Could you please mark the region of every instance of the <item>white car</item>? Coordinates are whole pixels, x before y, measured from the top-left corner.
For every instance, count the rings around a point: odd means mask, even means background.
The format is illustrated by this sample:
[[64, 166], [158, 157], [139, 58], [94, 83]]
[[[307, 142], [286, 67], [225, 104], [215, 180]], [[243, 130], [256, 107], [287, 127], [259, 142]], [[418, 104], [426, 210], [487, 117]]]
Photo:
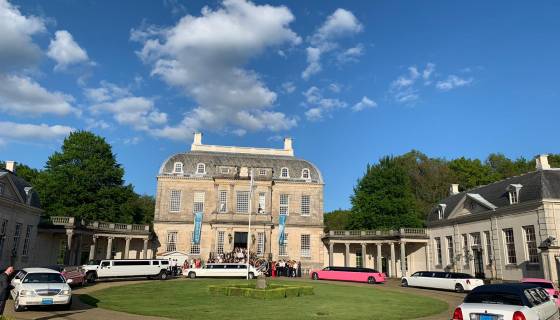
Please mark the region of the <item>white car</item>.
[[169, 260], [151, 259], [132, 259], [112, 260], [108, 260], [90, 260], [87, 264], [82, 266], [85, 271], [87, 281], [91, 283], [98, 279], [109, 278], [143, 277], [147, 277], [154, 280], [155, 278], [163, 280], [167, 279], [169, 275]]
[[[183, 270], [183, 275], [193, 279], [197, 277], [247, 277], [247, 265], [238, 263], [211, 263], [202, 268], [189, 268]], [[249, 273], [249, 278], [252, 279], [262, 274], [252, 266], [250, 266]]]
[[11, 291], [11, 295], [14, 301], [14, 310], [17, 312], [22, 311], [28, 306], [42, 306], [59, 305], [67, 309], [71, 308], [72, 298], [72, 292], [69, 284], [73, 281], [70, 279], [66, 280], [61, 273], [51, 269], [43, 268], [27, 268], [18, 272], [10, 284], [14, 287]]
[[546, 291], [546, 290], [534, 284], [513, 283], [511, 284], [496, 284], [480, 286], [475, 289], [465, 297], [464, 302], [455, 309], [452, 320], [469, 320], [473, 319], [480, 320], [559, 320], [559, 310], [554, 302]]
[[404, 277], [400, 280], [403, 287], [409, 286], [430, 288], [448, 290], [452, 290], [459, 292], [470, 291], [479, 286], [484, 285], [483, 280], [475, 278], [467, 273], [446, 272], [419, 271], [408, 277]]

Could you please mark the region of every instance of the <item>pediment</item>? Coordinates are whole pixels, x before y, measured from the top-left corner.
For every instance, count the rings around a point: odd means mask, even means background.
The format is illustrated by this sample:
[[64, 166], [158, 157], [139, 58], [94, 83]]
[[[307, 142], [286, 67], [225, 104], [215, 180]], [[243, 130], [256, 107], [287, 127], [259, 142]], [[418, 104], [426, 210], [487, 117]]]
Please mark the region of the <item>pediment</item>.
[[2, 184], [3, 192], [0, 196], [1, 197], [8, 198], [8, 199], [22, 203], [24, 203], [23, 199], [19, 193], [15, 185], [7, 172], [2, 175], [0, 175], [0, 183]]
[[484, 198], [478, 194], [466, 193], [456, 206], [453, 211], [449, 214], [448, 219], [467, 215], [480, 213], [489, 211], [490, 210], [495, 210], [497, 207]]

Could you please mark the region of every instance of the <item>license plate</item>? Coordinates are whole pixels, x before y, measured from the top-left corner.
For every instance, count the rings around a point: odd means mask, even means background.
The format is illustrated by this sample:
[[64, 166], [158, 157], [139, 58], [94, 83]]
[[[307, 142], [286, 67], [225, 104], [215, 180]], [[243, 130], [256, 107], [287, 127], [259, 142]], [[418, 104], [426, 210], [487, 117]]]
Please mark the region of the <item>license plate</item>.
[[53, 299], [51, 298], [43, 298], [42, 300], [42, 304], [46, 305], [50, 305], [53, 304]]
[[493, 315], [489, 315], [483, 314], [481, 315], [479, 315], [479, 320], [495, 320], [495, 317]]

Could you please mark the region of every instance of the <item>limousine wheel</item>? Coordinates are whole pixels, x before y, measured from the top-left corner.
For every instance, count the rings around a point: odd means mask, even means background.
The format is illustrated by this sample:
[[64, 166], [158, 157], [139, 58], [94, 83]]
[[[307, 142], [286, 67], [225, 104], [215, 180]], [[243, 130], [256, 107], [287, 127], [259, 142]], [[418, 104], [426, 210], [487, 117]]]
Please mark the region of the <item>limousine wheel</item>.
[[196, 278], [196, 274], [193, 272], [189, 272], [188, 277], [191, 279], [195, 279]]
[[368, 277], [368, 283], [371, 284], [375, 284], [376, 282], [374, 277]]
[[462, 285], [460, 284], [456, 284], [455, 287], [455, 291], [459, 293], [465, 292], [464, 291], [464, 289]]
[[86, 274], [86, 278], [88, 283], [93, 283], [95, 282], [97, 278], [97, 274], [95, 272], [91, 271]]
[[403, 279], [401, 283], [403, 287], [408, 287], [408, 283], [406, 279]]
[[14, 310], [15, 312], [19, 312], [23, 311], [25, 307], [20, 305], [19, 300], [19, 298], [16, 298], [14, 302]]
[[166, 271], [161, 271], [159, 277], [160, 280], [166, 280], [168, 277], [168, 275]]
[[319, 278], [317, 273], [313, 273], [312, 275], [312, 279], [314, 280], [318, 280]]

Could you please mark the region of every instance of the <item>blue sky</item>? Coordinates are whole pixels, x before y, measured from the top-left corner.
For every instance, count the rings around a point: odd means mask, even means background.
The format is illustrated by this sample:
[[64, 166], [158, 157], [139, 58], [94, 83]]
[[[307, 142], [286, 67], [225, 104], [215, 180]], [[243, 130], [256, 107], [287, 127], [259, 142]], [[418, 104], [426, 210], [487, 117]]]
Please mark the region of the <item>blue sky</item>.
[[155, 194], [155, 177], [162, 161], [172, 154], [188, 150], [195, 130], [204, 132], [203, 143], [228, 145], [282, 147], [282, 136], [292, 136], [296, 155], [314, 162], [322, 171], [325, 181], [325, 209], [348, 208], [352, 188], [367, 166], [386, 154], [398, 155], [415, 148], [431, 156], [485, 158], [490, 152], [501, 152], [511, 157], [531, 157], [542, 152], [559, 153], [558, 130], [560, 80], [560, 3], [551, 1], [535, 3], [422, 1], [255, 1], [234, 0], [209, 2], [168, 0], [156, 1], [0, 1], [0, 101], [0, 155], [3, 160], [14, 160], [40, 168], [70, 130], [87, 129], [107, 138], [126, 170], [126, 178], [140, 193]]

